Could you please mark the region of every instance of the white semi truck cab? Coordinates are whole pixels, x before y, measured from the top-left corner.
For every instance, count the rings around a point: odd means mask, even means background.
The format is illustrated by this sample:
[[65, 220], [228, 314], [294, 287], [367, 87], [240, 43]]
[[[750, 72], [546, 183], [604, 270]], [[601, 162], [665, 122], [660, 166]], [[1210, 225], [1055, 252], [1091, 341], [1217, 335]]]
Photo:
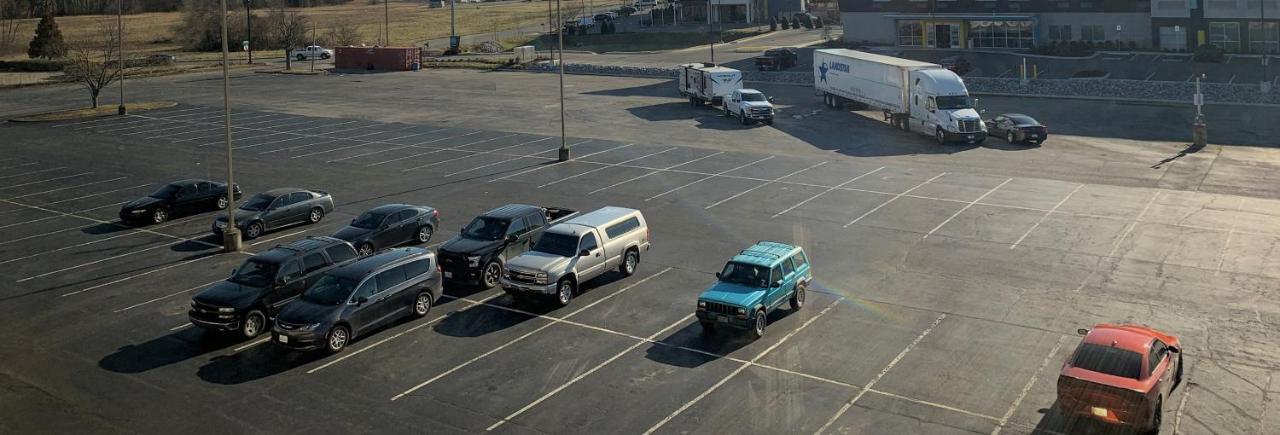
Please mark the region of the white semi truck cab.
[[947, 69], [924, 69], [911, 72], [911, 106], [909, 130], [932, 136], [940, 143], [953, 142], [982, 143], [986, 136], [986, 127], [976, 110], [964, 84], [956, 74]]

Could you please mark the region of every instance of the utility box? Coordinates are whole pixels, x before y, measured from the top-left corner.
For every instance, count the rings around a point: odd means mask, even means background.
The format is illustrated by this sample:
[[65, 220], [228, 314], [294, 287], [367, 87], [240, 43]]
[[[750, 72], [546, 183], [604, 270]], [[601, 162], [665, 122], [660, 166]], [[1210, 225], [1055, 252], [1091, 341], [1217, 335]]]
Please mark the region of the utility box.
[[516, 62], [522, 64], [534, 61], [537, 56], [535, 47], [530, 45], [516, 47], [514, 50]]
[[415, 47], [336, 47], [335, 52], [335, 68], [341, 70], [390, 71], [411, 71], [415, 63], [420, 63], [420, 50]]

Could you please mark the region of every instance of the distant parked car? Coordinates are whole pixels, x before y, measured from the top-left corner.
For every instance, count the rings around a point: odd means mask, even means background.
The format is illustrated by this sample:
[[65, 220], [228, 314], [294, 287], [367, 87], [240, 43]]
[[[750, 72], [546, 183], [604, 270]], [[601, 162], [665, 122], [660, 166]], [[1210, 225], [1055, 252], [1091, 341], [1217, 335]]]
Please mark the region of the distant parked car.
[[637, 12], [636, 8], [632, 6], [624, 6], [618, 9], [618, 14], [622, 16], [629, 16]]
[[[225, 209], [228, 204], [225, 184], [207, 180], [189, 179], [170, 183], [145, 197], [128, 202], [120, 209], [119, 216], [124, 223], [141, 223], [158, 224], [174, 217], [199, 213], [208, 211]], [[238, 185], [232, 189], [237, 200], [242, 196]]]
[[[245, 239], [253, 239], [269, 231], [293, 225], [305, 223], [314, 224], [320, 222], [324, 215], [334, 210], [333, 199], [327, 192], [294, 188], [280, 188], [267, 191], [253, 196], [235, 211], [236, 226], [240, 229]], [[223, 214], [215, 219], [212, 228], [214, 234], [220, 236], [227, 223], [227, 215]]]
[[167, 53], [156, 53], [147, 57], [147, 63], [151, 65], [161, 65], [163, 66], [172, 65], [177, 62], [177, 58], [175, 55]]
[[1016, 113], [1009, 113], [997, 116], [991, 120], [986, 122], [989, 136], [994, 136], [1003, 138], [1010, 143], [1021, 143], [1025, 142], [1036, 143], [1042, 143], [1048, 136], [1047, 128], [1029, 116]]
[[434, 253], [422, 248], [410, 247], [385, 251], [338, 267], [326, 273], [297, 298], [282, 309], [272, 330], [272, 342], [287, 348], [303, 351], [321, 349], [334, 353], [341, 351], [355, 338], [368, 333], [406, 316], [425, 317], [442, 294], [442, 286]]
[[439, 212], [431, 207], [400, 204], [390, 204], [376, 207], [358, 216], [347, 226], [334, 233], [333, 237], [346, 241], [352, 244], [362, 256], [368, 256], [379, 250], [409, 243], [428, 243], [439, 223]]
[[792, 48], [776, 48], [774, 49], [766, 50], [762, 55], [755, 58], [755, 62], [759, 71], [772, 70], [779, 71], [791, 68], [798, 64], [798, 55], [796, 49]]
[[332, 57], [334, 53], [333, 50], [314, 45], [303, 48], [293, 50], [289, 55], [300, 61], [316, 58], [321, 59], [328, 59]]
[[798, 310], [804, 305], [806, 288], [812, 279], [812, 274], [806, 253], [800, 247], [772, 241], [761, 241], [737, 254], [725, 265], [723, 271], [716, 274], [717, 282], [698, 296], [696, 314], [704, 333], [710, 333], [720, 326], [748, 330], [753, 338], [762, 337], [767, 324], [767, 314], [789, 301], [791, 309]]
[[940, 65], [958, 75], [963, 76], [972, 70], [972, 67], [970, 63], [966, 58], [958, 56], [948, 56], [950, 57], [945, 57], [939, 60], [939, 65]]
[[1164, 408], [1164, 401], [1170, 399], [1174, 389], [1181, 384], [1183, 372], [1182, 348], [1178, 338], [1142, 325], [1096, 324], [1092, 329], [1079, 329], [1084, 339], [1063, 365], [1057, 383], [1057, 403], [1063, 413], [1070, 416], [1080, 416], [1118, 425], [1127, 426], [1146, 433], [1159, 433], [1164, 412], [1174, 407]]

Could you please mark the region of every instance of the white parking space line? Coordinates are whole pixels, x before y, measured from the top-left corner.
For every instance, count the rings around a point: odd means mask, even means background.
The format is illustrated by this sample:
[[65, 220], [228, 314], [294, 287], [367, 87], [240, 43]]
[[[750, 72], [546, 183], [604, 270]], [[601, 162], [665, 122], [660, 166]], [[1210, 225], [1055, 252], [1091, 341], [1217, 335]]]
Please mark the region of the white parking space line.
[[296, 235], [310, 231], [310, 229], [302, 230], [296, 231], [289, 233], [280, 235], [266, 239], [255, 241], [248, 246], [256, 246], [262, 244], [267, 243], [284, 238]]
[[1233, 83], [1235, 78], [1236, 78], [1236, 75], [1233, 74], [1226, 83], [1228, 84], [1232, 84]]
[[860, 175], [834, 186], [829, 187], [825, 190], [814, 195], [796, 204], [773, 215], [771, 218], [776, 218], [820, 197], [821, 196], [834, 190], [840, 189], [847, 185], [857, 181], [862, 178], [874, 174], [886, 168], [882, 166]]
[[552, 321], [545, 324], [471, 359], [441, 373], [394, 396], [390, 400], [395, 401], [418, 390], [475, 362], [533, 335], [558, 323], [554, 320], [564, 320], [569, 318], [630, 289], [640, 285], [652, 279], [661, 276], [674, 268], [668, 267], [622, 288], [606, 296], [558, 318], [550, 316], [536, 316], [545, 317]]
[[1038, 380], [1041, 374], [1063, 345], [1065, 336], [1059, 336], [1054, 348], [1047, 353], [1035, 372], [1021, 390], [1019, 394], [1000, 419], [996, 427], [992, 430], [991, 435], [998, 435], [1009, 422], [1009, 420], [1013, 415], [1034, 385]]
[[[1226, 253], [1231, 242], [1237, 226], [1238, 220], [1233, 219], [1228, 231], [1226, 239], [1223, 246], [1222, 246], [1215, 270], [1215, 276], [1221, 273], [1222, 268], [1225, 258]], [[1241, 197], [1235, 210], [1238, 215], [1241, 210], [1244, 202], [1244, 197]]]
[[774, 155], [769, 155], [767, 157], [736, 167], [705, 176], [685, 184], [647, 198], [645, 200], [646, 202], [666, 195], [714, 177], [760, 163], [771, 159], [775, 157]]
[[84, 172], [76, 174], [46, 179], [19, 184], [0, 187], [0, 190], [4, 190], [31, 185], [39, 184], [73, 178], [91, 174], [94, 172]]
[[101, 258], [91, 261], [38, 274], [19, 279], [16, 282], [20, 283], [56, 274], [110, 261], [133, 255], [151, 251], [157, 249], [171, 247], [185, 242], [178, 242], [174, 243], [164, 244], [141, 249], [133, 250], [123, 253]]
[[672, 147], [666, 149], [630, 159], [617, 163], [604, 165], [597, 168], [573, 175], [567, 176], [538, 186], [538, 188], [542, 188], [568, 180], [587, 175], [593, 173], [622, 165], [628, 163], [668, 152], [677, 149], [676, 147]]
[[[328, 153], [359, 147], [368, 146], [371, 142], [364, 141], [360, 143], [326, 150], [307, 153], [292, 156], [293, 159]], [[420, 133], [399, 136], [387, 139], [384, 141], [392, 141], [428, 134], [431, 132], [424, 132]]]
[[64, 212], [30, 204], [21, 203], [6, 199], [0, 199], [0, 202], [3, 202], [28, 208], [80, 219], [113, 226], [122, 229], [129, 231], [122, 235], [141, 233], [145, 233], [165, 237], [182, 241], [186, 241], [216, 248], [221, 248], [221, 245], [213, 244], [200, 240], [192, 239], [170, 234], [158, 232], [153, 229], [139, 228], [134, 228], [111, 222], [72, 213]]
[[[463, 299], [468, 305], [457, 310], [449, 312], [426, 321], [393, 335], [384, 338], [378, 341], [353, 351], [346, 353], [340, 357], [331, 360], [322, 365], [318, 366], [307, 371], [306, 374], [311, 374], [353, 357], [392, 340], [422, 328], [436, 323], [444, 319], [462, 312], [474, 307], [484, 305], [488, 302], [505, 294], [501, 291], [478, 301], [474, 301]], [[450, 297], [445, 294], [444, 297]]]
[[[542, 138], [521, 143], [503, 147], [489, 151], [477, 152], [466, 150], [450, 150], [453, 151], [467, 151], [472, 153], [463, 156], [457, 157], [422, 165], [413, 168], [401, 170], [402, 172], [436, 166], [480, 155], [491, 154], [496, 154], [503, 150], [521, 146], [540, 142], [551, 139], [553, 137], [546, 137]], [[493, 165], [486, 165], [475, 168], [469, 170], [479, 169]], [[538, 153], [544, 153], [548, 151], [541, 151]], [[516, 158], [524, 158], [522, 155]], [[446, 176], [452, 175], [457, 173], [452, 173]]]
[[61, 167], [57, 167], [39, 170], [22, 173], [5, 175], [1, 176], [0, 175], [0, 179], [4, 179], [23, 176], [27, 175], [34, 174], [49, 172], [68, 168], [60, 166]]
[[561, 391], [573, 385], [582, 379], [588, 376], [639, 347], [652, 341], [662, 334], [684, 323], [694, 316], [693, 312], [679, 319], [649, 336], [644, 340], [638, 340], [632, 345], [597, 365], [573, 378], [567, 382], [548, 392], [542, 396], [516, 411], [499, 420], [487, 428], [486, 431], [492, 431], [509, 421], [520, 415]]
[[947, 174], [947, 172], [943, 172], [917, 185], [890, 198], [846, 224], [842, 227], [847, 228], [855, 224], [864, 218], [895, 201], [905, 195]]
[[[248, 122], [236, 122], [233, 114], [233, 125], [242, 127], [250, 125], [267, 124], [280, 121], [284, 119], [298, 116], [292, 114], [276, 112], [277, 113], [267, 113], [257, 118], [251, 118], [255, 120]], [[260, 117], [272, 117], [269, 119], [263, 119]]]
[[1046, 211], [1038, 221], [1018, 238], [1014, 243], [1010, 245], [1009, 249], [1014, 249], [1039, 226], [1053, 213], [1067, 201], [1077, 192], [1083, 188], [1085, 184], [1080, 184], [1050, 209]]
[[1125, 229], [1119, 238], [1117, 238], [1108, 254], [1103, 258], [1113, 258], [1116, 252], [1119, 248], [1124, 240], [1128, 237], [1161, 193], [1160, 191], [1156, 191], [1138, 215], [1133, 218], [1133, 219]]
[[[126, 200], [126, 201], [115, 202], [86, 209], [77, 210], [76, 212], [86, 212], [95, 211], [106, 208], [122, 205], [130, 201]], [[0, 213], [0, 215], [5, 215], [12, 214], [23, 211], [27, 211], [30, 209], [22, 208], [20, 209], [8, 210]], [[21, 223], [10, 224], [10, 226], [18, 225], [28, 223], [33, 221], [19, 222]], [[50, 217], [63, 217], [61, 215], [56, 214]]]
[[976, 203], [980, 201], [1001, 187], [1013, 180], [1013, 178], [1008, 178], [1008, 179], [989, 190], [976, 199], [970, 202], [935, 227], [923, 236], [922, 239], [926, 239], [938, 230], [940, 229], [956, 217], [973, 206]]
[[[0, 229], [16, 226], [30, 224], [63, 217], [58, 215], [52, 215], [34, 219], [26, 220], [18, 222], [2, 225], [0, 225]], [[10, 242], [13, 239], [9, 239], [5, 238], [7, 239], [0, 240], [0, 245]], [[70, 229], [58, 230], [60, 231], [66, 231], [76, 229], [74, 228]]]
[[[558, 144], [556, 147], [547, 149], [530, 154], [522, 155], [516, 155], [506, 159], [498, 161], [445, 174], [445, 178], [451, 177], [460, 174], [474, 171], [496, 166], [515, 161], [528, 158], [539, 158], [539, 155], [559, 150]], [[470, 155], [462, 157], [471, 157]]]
[[10, 197], [9, 199], [17, 199], [40, 195], [72, 189], [81, 188], [94, 185], [107, 183], [125, 179], [127, 177], [117, 177], [111, 179], [101, 180], [77, 185], [69, 186], [31, 193], [27, 193], [22, 195]]
[[[284, 135], [291, 135], [291, 133], [281, 132], [273, 132], [259, 135], [253, 135], [237, 136], [233, 134], [233, 141], [263, 138]], [[199, 144], [197, 147], [207, 147], [225, 145], [225, 135], [222, 140], [218, 140]], [[176, 142], [192, 142], [207, 137], [214, 137], [212, 136], [201, 136], [203, 137], [173, 141]]]
[[[557, 161], [553, 163], [539, 166], [526, 170], [488, 180], [488, 182], [494, 182], [509, 179], [518, 176], [555, 166], [562, 162]], [[635, 143], [626, 144], [587, 154], [579, 157], [581, 159], [600, 154], [632, 146]], [[592, 140], [588, 140], [579, 143], [579, 144], [591, 141]], [[534, 157], [532, 156], [524, 156], [527, 157]], [[572, 159], [568, 161], [574, 161]]]
[[[439, 138], [414, 145], [405, 145], [398, 147], [364, 154], [350, 157], [351, 158], [367, 155], [371, 155], [394, 150], [415, 147], [454, 138], [469, 136], [485, 132], [481, 130], [477, 130], [469, 133]], [[397, 161], [445, 151], [452, 151], [458, 147], [448, 147], [446, 148], [435, 148], [431, 151], [411, 155], [364, 165], [367, 166], [376, 166]], [[340, 159], [335, 161], [344, 160]]]
[[647, 173], [607, 186], [588, 192], [588, 195], [594, 194], [604, 190], [641, 179], [652, 175], [679, 167], [712, 157], [724, 154], [723, 150], [717, 152], [681, 163], [662, 168], [654, 169]]
[[[459, 151], [469, 153], [466, 157], [470, 157], [475, 155], [490, 154], [493, 152], [477, 152], [472, 150], [460, 149], [467, 146], [491, 142], [500, 139], [516, 136], [516, 134], [509, 134], [501, 136], [471, 142], [455, 147], [449, 151]], [[453, 161], [459, 159], [455, 158], [440, 162], [436, 162], [417, 166], [400, 170], [404, 172], [435, 166], [444, 163]], [[443, 149], [429, 152], [416, 154], [414, 156], [424, 155], [444, 151]], [[517, 146], [515, 145], [500, 148], [505, 149]]]
[[26, 163], [8, 166], [0, 167], [0, 170], [8, 170], [16, 168], [31, 166], [41, 164], [38, 162], [28, 162], [30, 163]]
[[[199, 261], [219, 257], [219, 255], [212, 254], [176, 263], [144, 272], [120, 278], [104, 283], [102, 283], [60, 295], [60, 297], [67, 297], [83, 293], [107, 286], [149, 275], [158, 272], [182, 266]], [[244, 255], [253, 255], [247, 252], [237, 251], [236, 253]]]
[[223, 278], [218, 280], [212, 281], [207, 283], [192, 287], [176, 292], [154, 298], [122, 308], [114, 310], [113, 313], [118, 313], [126, 311], [175, 296], [182, 294], [188, 293], [192, 291], [208, 287], [219, 282], [223, 282]]
[[1155, 76], [1157, 72], [1155, 71], [1154, 71], [1149, 74], [1142, 80], [1146, 81], [1150, 81], [1151, 78]]
[[184, 329], [193, 326], [192, 324], [188, 322], [169, 329], [169, 331], [176, 331]]
[[732, 200], [745, 194], [765, 186], [769, 185], [787, 178], [804, 172], [817, 167], [827, 164], [827, 161], [823, 161], [818, 163], [791, 173], [778, 177], [774, 179], [750, 188], [711, 204], [704, 207], [704, 209], [709, 209], [728, 201]]
[[[56, 234], [79, 230], [85, 227], [76, 226], [42, 233], [15, 238], [6, 238], [0, 241], [0, 245], [4, 245]], [[29, 221], [6, 225], [7, 226], [19, 225], [36, 221], [37, 220]], [[62, 217], [58, 215], [53, 215], [40, 219], [46, 219]], [[6, 264], [15, 260], [10, 260], [0, 261], [0, 265]]]
[[712, 393], [743, 371], [797, 334], [805, 329], [815, 321], [822, 317], [845, 299], [841, 297], [831, 303], [818, 313], [770, 346], [759, 353], [748, 362], [743, 364], [697, 396], [689, 401], [645, 431], [644, 435], [650, 435]]
[[79, 196], [46, 203], [44, 205], [50, 205], [63, 203], [102, 195], [146, 187], [153, 185], [155, 183], [145, 183], [142, 184], [104, 191]]
[[304, 144], [268, 150], [260, 152], [259, 155], [265, 155], [285, 151], [293, 151], [314, 146], [337, 142], [344, 139], [338, 138], [333, 138], [316, 142], [312, 142]]
[[141, 119], [110, 125], [109, 128], [104, 128], [93, 130], [93, 134], [111, 134], [122, 131], [149, 127], [153, 126], [156, 120]]
[[842, 416], [851, 407], [870, 390], [888, 373], [921, 341], [947, 317], [945, 313], [938, 316], [935, 321], [920, 334], [898, 354], [871, 380], [863, 387], [863, 389], [847, 402], [814, 433], [819, 434], [824, 432]]
[[[170, 121], [172, 123], [178, 124], [170, 127], [154, 129], [142, 130], [117, 135], [121, 136], [129, 136], [150, 133], [155, 133], [173, 130], [181, 128], [197, 127], [201, 129], [206, 127], [190, 124], [181, 123]], [[146, 137], [145, 139], [151, 139], [159, 136]]]
[[233, 349], [232, 353], [237, 353], [242, 351], [264, 343], [270, 340], [271, 336], [267, 336], [240, 346]]

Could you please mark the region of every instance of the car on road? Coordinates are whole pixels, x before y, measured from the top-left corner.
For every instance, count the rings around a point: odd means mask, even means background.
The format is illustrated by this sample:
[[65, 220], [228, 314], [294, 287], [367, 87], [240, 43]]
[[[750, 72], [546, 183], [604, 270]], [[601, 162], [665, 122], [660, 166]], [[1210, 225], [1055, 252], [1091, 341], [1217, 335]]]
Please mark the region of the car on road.
[[[320, 222], [326, 214], [334, 210], [333, 198], [325, 191], [291, 188], [279, 188], [256, 194], [234, 211], [236, 224], [246, 240], [257, 238], [266, 232], [293, 225], [306, 223], [313, 224]], [[219, 237], [227, 224], [227, 215], [223, 214], [215, 219], [211, 231]]]
[[296, 298], [327, 271], [358, 257], [350, 243], [330, 237], [309, 237], [302, 240], [278, 246], [253, 256], [236, 268], [228, 279], [217, 283], [195, 295], [192, 299], [188, 315], [192, 324], [210, 331], [223, 332], [235, 331], [243, 338], [253, 338], [265, 331], [282, 307]]
[[367, 334], [406, 316], [425, 317], [442, 294], [442, 286], [435, 254], [423, 248], [408, 247], [389, 250], [342, 265], [326, 273], [297, 298], [282, 309], [272, 329], [272, 342], [290, 349], [305, 351], [321, 348], [331, 353], [339, 352], [357, 337]]
[[[158, 224], [175, 217], [225, 209], [228, 204], [225, 183], [199, 179], [188, 179], [169, 183], [149, 195], [129, 202], [123, 205], [119, 212], [121, 222], [143, 224]], [[235, 185], [232, 189], [235, 198], [239, 199], [242, 195], [239, 186]]]
[[1009, 113], [999, 115], [986, 122], [989, 136], [1001, 137], [1010, 143], [1042, 143], [1048, 136], [1048, 128], [1031, 117], [1017, 113]]
[[439, 212], [432, 207], [403, 204], [388, 204], [376, 207], [359, 215], [350, 224], [334, 233], [333, 237], [346, 241], [352, 244], [362, 256], [368, 256], [381, 249], [412, 243], [424, 244], [430, 241], [439, 223]]
[[767, 323], [767, 316], [788, 300], [793, 311], [804, 307], [806, 289], [812, 279], [811, 265], [805, 251], [798, 246], [772, 241], [761, 241], [735, 255], [716, 276], [717, 282], [700, 294], [697, 300], [696, 315], [704, 333], [710, 333], [720, 326], [747, 330], [752, 337], [759, 338], [763, 336]]
[[503, 289], [517, 298], [528, 296], [553, 296], [560, 306], [566, 306], [580, 290], [580, 285], [615, 268], [624, 276], [632, 276], [639, 264], [641, 252], [647, 252], [651, 246], [649, 229], [641, 212], [634, 209], [609, 206], [573, 218], [550, 227], [541, 236], [531, 250], [508, 260], [501, 281]]
[[1057, 401], [1061, 411], [1068, 416], [1083, 417], [1151, 433], [1157, 433], [1161, 427], [1166, 402], [1175, 388], [1181, 384], [1183, 372], [1181, 354], [1182, 347], [1178, 338], [1143, 325], [1101, 323], [1090, 329], [1077, 330], [1084, 338], [1062, 367], [1057, 383]]
[[958, 56], [948, 56], [939, 60], [938, 64], [960, 76], [964, 75], [971, 71], [972, 67], [970, 63], [966, 58]]
[[518, 204], [509, 204], [486, 212], [476, 217], [467, 225], [461, 229], [460, 234], [443, 243], [437, 250], [443, 270], [443, 278], [446, 282], [478, 285], [485, 289], [493, 288], [499, 284], [504, 265], [507, 260], [523, 253], [533, 246], [545, 229], [577, 215], [576, 211], [569, 209]]
[[788, 69], [798, 64], [798, 57], [797, 50], [793, 48], [776, 48], [764, 51], [762, 55], [755, 58], [755, 62], [757, 69], [761, 71], [770, 70], [779, 71]]
[[767, 97], [763, 92], [753, 89], [734, 90], [724, 101], [724, 116], [729, 117], [738, 117], [743, 125], [749, 125], [754, 122], [760, 122], [766, 125], [772, 125], [775, 114], [772, 97]]
[[330, 59], [334, 54], [333, 50], [324, 48], [320, 46], [311, 45], [303, 48], [295, 49], [290, 52], [290, 56], [300, 61], [315, 59]]

